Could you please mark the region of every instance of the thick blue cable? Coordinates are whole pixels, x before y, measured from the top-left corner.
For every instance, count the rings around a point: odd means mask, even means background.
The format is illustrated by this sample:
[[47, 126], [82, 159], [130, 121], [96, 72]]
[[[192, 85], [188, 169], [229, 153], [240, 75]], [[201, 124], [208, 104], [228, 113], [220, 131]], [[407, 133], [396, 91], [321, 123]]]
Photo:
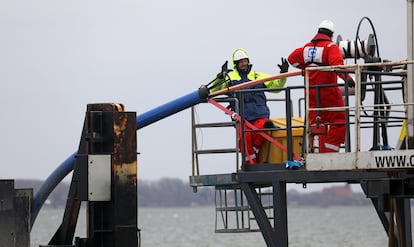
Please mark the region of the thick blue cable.
[[205, 99], [200, 98], [199, 90], [193, 92], [182, 97], [176, 99], [144, 113], [137, 116], [136, 125], [138, 130], [164, 118], [174, 114], [204, 101]]
[[73, 170], [76, 158], [77, 152], [75, 152], [64, 161], [61, 165], [56, 168], [53, 172], [43, 183], [34, 197], [31, 209], [31, 230], [40, 210], [44, 203], [47, 199], [50, 194], [61, 181]]

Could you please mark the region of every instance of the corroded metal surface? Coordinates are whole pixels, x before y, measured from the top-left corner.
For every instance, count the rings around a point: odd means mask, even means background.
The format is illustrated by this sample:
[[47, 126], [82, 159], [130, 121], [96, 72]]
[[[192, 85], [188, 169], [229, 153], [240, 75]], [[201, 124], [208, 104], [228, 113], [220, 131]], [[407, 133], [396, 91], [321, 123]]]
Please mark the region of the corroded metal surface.
[[114, 150], [112, 158], [113, 170], [113, 175], [115, 180], [121, 183], [133, 184], [135, 187], [137, 183], [137, 152], [136, 137], [135, 114], [131, 113], [115, 113], [114, 116]]
[[98, 111], [115, 112], [123, 112], [124, 110], [124, 106], [123, 104], [109, 103], [97, 103], [95, 104], [88, 104], [87, 107], [87, 111]]

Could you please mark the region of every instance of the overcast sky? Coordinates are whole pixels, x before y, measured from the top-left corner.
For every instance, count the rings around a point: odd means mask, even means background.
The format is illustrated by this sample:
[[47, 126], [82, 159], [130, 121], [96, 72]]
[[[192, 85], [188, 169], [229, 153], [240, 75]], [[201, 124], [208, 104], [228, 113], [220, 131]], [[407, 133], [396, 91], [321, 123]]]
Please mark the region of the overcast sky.
[[[406, 0], [332, 1], [328, 0], [312, 1], [277, 1], [215, 0], [203, 1], [185, 0], [165, 1], [119, 0], [115, 1], [67, 0], [0, 0], [0, 99], [2, 119], [0, 123], [1, 135], [0, 178], [25, 178], [44, 179], [78, 147], [87, 103], [115, 102], [124, 104], [127, 111], [134, 111], [140, 114], [196, 90], [200, 85], [208, 83], [219, 70], [223, 62], [230, 59], [232, 50], [239, 47], [247, 49], [256, 70], [272, 74], [278, 73], [277, 64], [295, 48], [302, 45], [313, 37], [321, 20], [330, 19], [335, 22], [336, 32], [346, 39], [354, 39], [359, 21], [365, 15], [373, 21], [378, 38], [381, 57], [391, 60], [406, 59]], [[165, 177], [176, 177], [187, 181], [191, 171], [191, 144], [190, 111], [186, 110], [138, 131], [139, 179], [153, 180]], [[359, 34], [363, 40], [368, 36], [370, 29], [366, 28]], [[288, 85], [300, 84], [301, 78], [288, 80]], [[218, 163], [220, 167], [234, 168], [233, 164]], [[281, 113], [271, 112], [279, 118]]]

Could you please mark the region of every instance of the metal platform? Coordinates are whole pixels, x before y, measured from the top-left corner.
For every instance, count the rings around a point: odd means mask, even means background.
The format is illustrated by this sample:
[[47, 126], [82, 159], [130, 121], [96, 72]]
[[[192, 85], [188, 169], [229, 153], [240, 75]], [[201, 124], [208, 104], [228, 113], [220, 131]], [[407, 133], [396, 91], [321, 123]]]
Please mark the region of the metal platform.
[[[194, 176], [190, 177], [190, 185], [195, 187], [206, 186], [214, 186], [217, 188], [238, 187], [245, 194], [250, 208], [266, 242], [267, 246], [288, 246], [287, 209], [286, 194], [287, 196], [286, 184], [293, 183], [300, 184], [342, 182], [360, 184], [365, 194], [371, 201], [376, 210], [385, 231], [389, 236], [389, 240], [392, 246], [399, 246], [412, 247], [411, 213], [410, 198], [414, 197], [414, 172], [406, 169], [377, 171], [367, 170], [341, 171], [308, 171], [304, 169], [290, 170], [270, 170], [269, 166], [275, 165], [254, 165], [257, 170], [262, 168], [262, 171], [239, 171], [235, 173], [229, 174]], [[273, 201], [271, 217], [263, 206], [260, 197], [259, 188], [268, 187], [272, 188]]]
[[[342, 73], [354, 73], [357, 80], [354, 96], [347, 93], [349, 88], [345, 87], [345, 107], [313, 108], [305, 107], [306, 117], [294, 115], [292, 94], [302, 95], [309, 90], [309, 85], [285, 88], [281, 94], [283, 99], [276, 108], [285, 110], [285, 116], [274, 121], [276, 127], [249, 131], [262, 131], [273, 137], [274, 141], [264, 138], [269, 142], [266, 149], [261, 149], [258, 154], [268, 158], [251, 165], [244, 163], [242, 157], [246, 157], [245, 150], [235, 149], [235, 163], [224, 163], [222, 167], [235, 165], [234, 172], [222, 174], [200, 174], [200, 167], [199, 155], [212, 154], [217, 164], [220, 152], [209, 152], [201, 149], [195, 134], [196, 130], [219, 125], [196, 123], [193, 115], [193, 173], [190, 179], [190, 184], [196, 192], [197, 187], [214, 186], [216, 190], [237, 189], [247, 198], [248, 205], [230, 206], [224, 211], [236, 211], [240, 214], [250, 209], [264, 238], [267, 246], [287, 247], [288, 243], [286, 189], [287, 184], [335, 183], [340, 182], [351, 184], [359, 184], [365, 194], [371, 201], [389, 238], [389, 246], [412, 247], [411, 214], [410, 200], [414, 195], [414, 146], [406, 135], [405, 130], [409, 117], [406, 110], [409, 106], [403, 92], [406, 82], [404, 71], [386, 73], [370, 70], [368, 66], [378, 66], [378, 64], [370, 64], [363, 68], [358, 65], [338, 67], [316, 68], [312, 69], [335, 71]], [[307, 122], [306, 119], [310, 111], [346, 111], [346, 121], [342, 125], [346, 126], [346, 140], [341, 146], [339, 152], [331, 153], [320, 153], [327, 130], [337, 123], [328, 123], [325, 131], [315, 131], [315, 124]], [[390, 147], [388, 133], [392, 128], [399, 131], [398, 147]], [[261, 190], [265, 188], [271, 191], [272, 205], [266, 208], [261, 199]], [[231, 125], [236, 139], [239, 130], [243, 133], [243, 120]], [[386, 93], [397, 93], [401, 102], [390, 103], [386, 98]], [[376, 81], [361, 81], [361, 77], [372, 76]], [[372, 142], [372, 146], [367, 148], [360, 141], [368, 142], [367, 136]], [[366, 94], [374, 103], [363, 103]], [[381, 75], [386, 76], [388, 80], [381, 80]], [[398, 64], [391, 63], [386, 66], [393, 66]], [[243, 100], [239, 107], [243, 110]], [[224, 98], [222, 102], [232, 99]], [[217, 211], [224, 210], [218, 206]], [[272, 212], [267, 212], [270, 207]], [[220, 141], [217, 146], [224, 142]]]

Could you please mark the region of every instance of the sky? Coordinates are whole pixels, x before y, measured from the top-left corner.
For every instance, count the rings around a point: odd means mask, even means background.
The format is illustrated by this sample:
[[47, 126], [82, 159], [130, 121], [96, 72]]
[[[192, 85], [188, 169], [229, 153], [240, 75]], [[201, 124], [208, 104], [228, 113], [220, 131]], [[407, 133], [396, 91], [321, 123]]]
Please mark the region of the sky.
[[[359, 21], [366, 15], [373, 21], [379, 44], [379, 51], [382, 58], [394, 61], [405, 59], [407, 50], [406, 31], [406, 1], [373, 0], [361, 1], [356, 0], [335, 2], [327, 0], [313, 1], [272, 1], [220, 0], [198, 1], [186, 0], [166, 1], [120, 0], [114, 1], [70, 0], [0, 0], [0, 102], [2, 106], [0, 126], [2, 130], [0, 162], [1, 166], [0, 179], [28, 178], [33, 179], [45, 179], [70, 155], [78, 148], [87, 103], [123, 103], [127, 111], [133, 111], [140, 114], [194, 91], [211, 81], [235, 48], [242, 47], [248, 51], [255, 70], [271, 74], [278, 74], [277, 64], [293, 50], [309, 41], [315, 33], [320, 22], [326, 18], [335, 22], [335, 35], [340, 34], [345, 39], [355, 39]], [[155, 180], [166, 177], [180, 178], [187, 182], [191, 172], [191, 115], [188, 109], [137, 131], [138, 151], [138, 178], [146, 180]], [[202, 172], [210, 173], [234, 172], [234, 165], [215, 159], [211, 167], [203, 167]], [[214, 109], [197, 111], [199, 116], [208, 120], [214, 114], [224, 115]], [[365, 40], [372, 31], [365, 21], [359, 34]], [[288, 80], [287, 85], [300, 85], [302, 78]], [[211, 135], [216, 141], [225, 142], [223, 136]], [[272, 111], [272, 115], [280, 117], [283, 112]]]

